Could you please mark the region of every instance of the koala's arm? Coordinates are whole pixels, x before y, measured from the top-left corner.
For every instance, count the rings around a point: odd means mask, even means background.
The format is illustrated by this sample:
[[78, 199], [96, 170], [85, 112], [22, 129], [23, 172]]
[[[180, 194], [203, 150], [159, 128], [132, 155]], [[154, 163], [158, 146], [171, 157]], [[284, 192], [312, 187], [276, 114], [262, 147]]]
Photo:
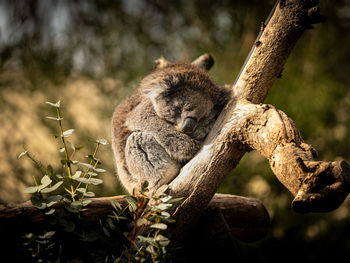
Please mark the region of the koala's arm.
[[128, 128], [133, 131], [144, 131], [152, 135], [157, 143], [168, 153], [170, 157], [180, 162], [188, 161], [197, 153], [201, 146], [202, 142], [194, 139], [187, 135], [176, 130], [176, 128], [171, 124], [164, 120], [159, 118], [155, 112], [151, 103], [152, 102], [145, 102], [140, 104], [134, 109], [132, 113], [129, 117], [127, 123]]

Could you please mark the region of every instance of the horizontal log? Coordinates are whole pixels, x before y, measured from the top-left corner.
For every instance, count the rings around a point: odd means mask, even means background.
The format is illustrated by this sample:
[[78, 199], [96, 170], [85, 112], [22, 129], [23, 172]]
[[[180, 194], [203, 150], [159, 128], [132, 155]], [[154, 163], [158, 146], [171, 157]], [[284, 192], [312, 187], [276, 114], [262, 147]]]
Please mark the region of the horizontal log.
[[[236, 238], [242, 241], [249, 242], [258, 240], [264, 237], [268, 230], [269, 222], [269, 216], [264, 206], [257, 199], [232, 195], [216, 194], [202, 216], [200, 222], [196, 228], [200, 228], [201, 232], [208, 233], [211, 237], [220, 236], [220, 232], [224, 231]], [[1, 224], [0, 234], [4, 235], [9, 234], [29, 232], [42, 228], [49, 217], [44, 214], [43, 210], [40, 210], [33, 206], [30, 201], [18, 204], [4, 204], [0, 205], [0, 226]], [[95, 222], [109, 214], [112, 208], [110, 201], [113, 200], [119, 201], [122, 205], [126, 205], [125, 196], [120, 195], [111, 197], [94, 198], [91, 203], [87, 206], [87, 210], [81, 213], [80, 217], [82, 221], [89, 222]], [[65, 210], [62, 203], [57, 203], [54, 208], [59, 211], [68, 214], [69, 212]], [[218, 229], [214, 226], [223, 224], [228, 226], [224, 229]]]

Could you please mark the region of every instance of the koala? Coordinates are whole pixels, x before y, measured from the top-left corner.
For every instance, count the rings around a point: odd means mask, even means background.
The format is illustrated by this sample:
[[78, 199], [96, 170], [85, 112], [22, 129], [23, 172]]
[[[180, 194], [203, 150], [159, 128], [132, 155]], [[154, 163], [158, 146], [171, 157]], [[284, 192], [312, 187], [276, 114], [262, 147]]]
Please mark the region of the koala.
[[209, 78], [206, 69], [208, 65], [196, 62], [190, 63], [168, 63], [160, 68], [156, 69], [142, 80], [138, 88], [128, 97], [117, 106], [112, 117], [112, 147], [115, 158], [118, 176], [125, 189], [130, 193], [135, 189], [139, 190], [142, 183], [148, 181], [150, 190], [155, 191], [160, 187], [169, 183], [177, 175], [184, 164], [191, 160], [201, 147], [205, 138], [231, 95], [230, 90], [225, 87], [218, 86]]

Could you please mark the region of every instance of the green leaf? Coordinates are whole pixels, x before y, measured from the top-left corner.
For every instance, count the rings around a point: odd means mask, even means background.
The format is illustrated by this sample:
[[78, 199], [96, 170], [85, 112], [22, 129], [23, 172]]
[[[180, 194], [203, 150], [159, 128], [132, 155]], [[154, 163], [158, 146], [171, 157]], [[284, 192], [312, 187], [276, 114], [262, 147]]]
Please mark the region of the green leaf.
[[39, 235], [38, 238], [43, 239], [48, 239], [52, 237], [56, 232], [54, 231], [49, 231], [47, 232], [43, 235]]
[[46, 188], [40, 191], [42, 193], [48, 193], [54, 191], [61, 185], [62, 185], [63, 181], [61, 181], [57, 183], [51, 187]]
[[102, 145], [107, 145], [108, 143], [106, 139], [98, 139], [100, 140], [96, 140], [96, 142]]
[[24, 193], [31, 194], [36, 193], [37, 192], [39, 187], [35, 186], [30, 186], [29, 188], [28, 186], [25, 190], [24, 188]]
[[31, 197], [30, 199], [33, 206], [34, 206], [39, 209], [45, 209], [47, 206], [43, 199], [39, 199], [35, 197]]
[[87, 167], [92, 170], [96, 172], [102, 172], [100, 173], [105, 172], [107, 171], [105, 170], [100, 168], [96, 168], [92, 165], [87, 163], [79, 163], [82, 165]]
[[80, 171], [76, 171], [74, 175], [73, 174], [72, 179], [77, 180], [75, 179], [79, 178], [82, 172]]
[[154, 228], [158, 229], [163, 230], [167, 229], [167, 225], [163, 223], [158, 223], [154, 224], [149, 227]]
[[89, 180], [91, 184], [96, 185], [102, 184], [103, 182], [103, 180], [102, 179], [94, 178], [90, 178]]
[[145, 224], [146, 222], [147, 221], [143, 218], [139, 218], [136, 223], [138, 227], [139, 227]]
[[170, 240], [164, 236], [160, 234], [155, 237], [155, 241], [157, 241], [160, 245], [164, 247], [168, 245], [170, 242]]
[[84, 195], [86, 197], [94, 197], [95, 195], [95, 193], [91, 191], [87, 191], [89, 192], [85, 192]]
[[75, 180], [83, 183], [88, 184], [98, 185], [104, 182], [103, 181], [102, 179], [94, 178], [76, 178]]
[[67, 137], [71, 136], [74, 132], [76, 130], [72, 129], [70, 129], [65, 131], [64, 131], [62, 135], [62, 137]]
[[92, 202], [92, 200], [83, 200], [82, 202], [82, 206], [86, 206]]
[[18, 156], [17, 159], [19, 159], [25, 155], [26, 155], [28, 151], [23, 151], [25, 152], [21, 152]]
[[44, 214], [46, 215], [50, 215], [54, 213], [55, 211], [55, 209], [50, 209], [49, 211]]
[[40, 192], [49, 185], [50, 185], [52, 181], [49, 177], [50, 176], [46, 175], [41, 179], [41, 185], [38, 186], [38, 191]]
[[56, 102], [58, 103], [53, 103], [46, 101], [48, 102], [44, 102], [47, 104], [51, 106], [56, 108], [60, 108], [60, 101]]
[[95, 168], [93, 170], [96, 172], [102, 173], [107, 171], [106, 170], [101, 168]]
[[111, 200], [110, 202], [113, 207], [116, 211], [121, 211], [122, 209], [122, 208], [119, 202], [115, 200]]
[[162, 210], [161, 215], [162, 217], [166, 219], [170, 218], [171, 214], [170, 216], [170, 213], [163, 211]]
[[94, 169], [94, 166], [90, 165], [92, 164], [84, 163], [80, 162], [80, 164], [87, 167], [91, 169]]
[[47, 203], [48, 202], [52, 202], [54, 201], [56, 202], [62, 200], [63, 196], [61, 195], [52, 195], [46, 198]]
[[173, 206], [174, 205], [166, 203], [162, 203], [158, 205], [153, 207], [154, 209], [161, 210], [167, 210]]
[[60, 118], [47, 116], [46, 118], [49, 119], [57, 121], [63, 120], [63, 117]]
[[77, 201], [75, 201], [70, 204], [70, 207], [75, 210], [78, 211], [82, 208], [83, 205], [81, 201], [79, 200]]
[[129, 205], [130, 208], [131, 206], [132, 211], [136, 211], [137, 209], [137, 199], [133, 196], [126, 196], [125, 198]]

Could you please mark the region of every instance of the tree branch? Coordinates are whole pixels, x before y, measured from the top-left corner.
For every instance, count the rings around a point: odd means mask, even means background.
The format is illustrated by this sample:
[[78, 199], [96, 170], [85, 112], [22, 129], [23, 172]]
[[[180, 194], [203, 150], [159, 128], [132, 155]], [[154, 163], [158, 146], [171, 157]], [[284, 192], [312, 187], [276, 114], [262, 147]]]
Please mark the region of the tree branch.
[[[297, 195], [294, 205], [295, 210], [299, 212], [316, 211], [327, 211], [336, 207], [342, 202], [348, 193], [349, 171], [348, 166], [345, 162], [331, 163], [325, 168], [323, 163], [319, 162], [319, 168], [309, 167], [312, 162], [311, 148], [304, 143], [294, 124], [290, 120], [283, 124], [289, 118], [276, 110], [264, 113], [266, 105], [253, 105], [263, 102], [275, 79], [280, 76], [286, 60], [298, 39], [306, 29], [310, 28], [312, 23], [316, 23], [322, 21], [316, 1], [290, 0], [288, 1], [279, 1], [267, 25], [263, 25], [261, 35], [254, 44], [252, 50], [233, 87], [234, 95], [224, 109], [206, 139], [202, 148], [194, 158], [184, 166], [180, 173], [168, 186], [168, 192], [173, 195], [186, 197], [185, 201], [177, 209], [174, 214], [177, 220], [176, 228], [173, 233], [179, 238], [187, 232], [198, 219], [202, 212], [209, 202], [224, 179], [238, 163], [247, 150], [252, 147], [258, 150], [269, 159], [273, 170], [278, 178], [292, 193]], [[321, 174], [324, 170], [336, 172], [330, 177], [337, 178], [330, 183], [311, 187], [307, 178]], [[292, 156], [295, 157], [291, 163], [284, 162], [288, 157], [278, 160], [289, 148], [288, 145], [294, 147]], [[308, 169], [295, 171], [292, 169], [301, 159]], [[329, 193], [320, 198], [319, 191], [326, 188]], [[269, 112], [277, 119], [273, 122], [266, 123], [269, 119]], [[249, 116], [252, 109], [254, 114], [260, 112], [252, 120]], [[333, 205], [327, 204], [328, 200], [335, 195]], [[266, 127], [264, 131], [258, 131], [258, 127]], [[317, 201], [307, 201], [308, 197]], [[321, 181], [314, 178], [314, 182]], [[308, 205], [301, 205], [304, 201]], [[261, 115], [265, 118], [260, 119]]]
[[[232, 236], [242, 241], [249, 242], [258, 240], [266, 235], [269, 225], [269, 216], [263, 204], [256, 199], [231, 195], [216, 194], [211, 201], [203, 214], [201, 222], [196, 228], [198, 232], [206, 233], [210, 233], [211, 241], [208, 238], [207, 242], [220, 242], [221, 236]], [[33, 206], [30, 201], [20, 204], [16, 204], [0, 205], [0, 234], [3, 236], [11, 235], [43, 229], [43, 225], [49, 221], [50, 217], [45, 215], [43, 211]], [[113, 209], [110, 201], [117, 201], [124, 207], [128, 204], [123, 196], [115, 196], [111, 197], [94, 198], [85, 211], [81, 212], [79, 219], [86, 223], [95, 222], [111, 213]], [[62, 202], [53, 205], [57, 212], [63, 216], [72, 214], [66, 211]], [[219, 229], [212, 226], [223, 225], [228, 227], [224, 229]], [[203, 236], [202, 241], [206, 238]]]

